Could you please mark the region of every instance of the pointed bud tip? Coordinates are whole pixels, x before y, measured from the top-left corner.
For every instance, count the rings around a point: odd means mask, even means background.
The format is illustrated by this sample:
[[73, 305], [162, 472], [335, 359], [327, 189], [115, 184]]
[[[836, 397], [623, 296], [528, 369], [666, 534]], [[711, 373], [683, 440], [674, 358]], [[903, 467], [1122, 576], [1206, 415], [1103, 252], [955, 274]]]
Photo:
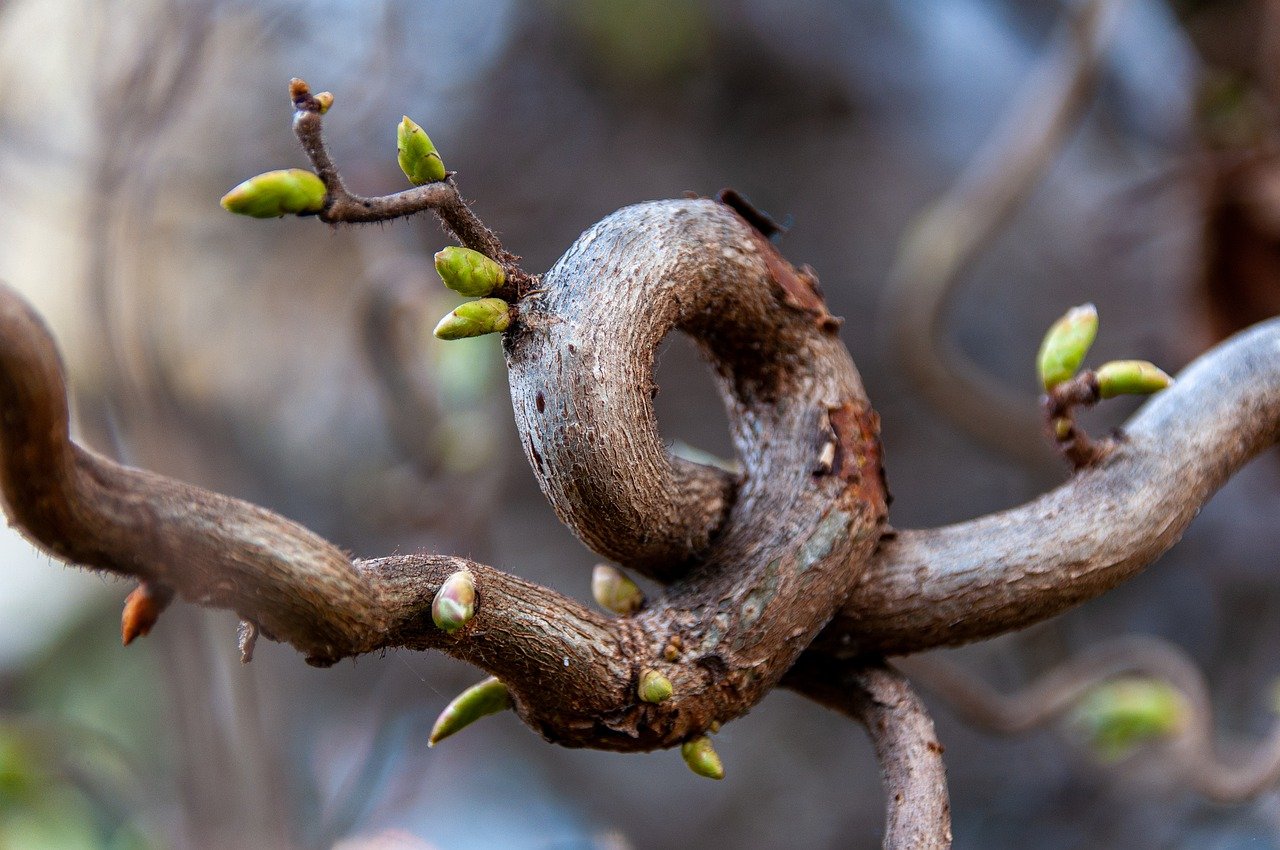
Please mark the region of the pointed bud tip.
[[1112, 361], [1104, 364], [1097, 369], [1096, 373], [1100, 396], [1104, 399], [1126, 394], [1137, 395], [1149, 395], [1165, 389], [1174, 384], [1174, 379], [1149, 361], [1129, 360], [1127, 361]]
[[292, 214], [300, 215], [317, 213], [323, 210], [327, 192], [321, 179], [310, 171], [295, 168], [276, 170], [257, 175], [237, 185], [221, 198], [221, 206], [230, 212], [257, 218], [272, 218]]
[[608, 564], [599, 564], [593, 568], [591, 587], [593, 598], [603, 608], [621, 616], [630, 616], [642, 608], [645, 601], [644, 592], [624, 572]]
[[441, 340], [453, 340], [502, 332], [510, 326], [510, 305], [500, 299], [492, 297], [464, 303], [442, 319], [434, 330], [434, 335]]
[[720, 780], [724, 778], [724, 770], [720, 758], [714, 749], [709, 738], [704, 735], [685, 742], [681, 746], [681, 755], [687, 765], [695, 774], [711, 779]]
[[432, 728], [427, 745], [431, 747], [481, 718], [510, 708], [512, 704], [509, 691], [505, 685], [496, 678], [489, 678], [462, 692], [441, 712]]
[[1047, 391], [1073, 377], [1080, 368], [1096, 337], [1098, 326], [1098, 313], [1092, 302], [1071, 309], [1051, 326], [1043, 340], [1037, 356], [1037, 370], [1041, 383]]
[[468, 297], [486, 297], [505, 282], [505, 272], [498, 263], [479, 252], [459, 246], [449, 246], [434, 254], [435, 266], [440, 277], [448, 288]]
[[447, 173], [440, 156], [430, 138], [419, 124], [413, 122], [408, 116], [404, 116], [397, 128], [397, 161], [404, 174], [415, 186], [445, 180]]

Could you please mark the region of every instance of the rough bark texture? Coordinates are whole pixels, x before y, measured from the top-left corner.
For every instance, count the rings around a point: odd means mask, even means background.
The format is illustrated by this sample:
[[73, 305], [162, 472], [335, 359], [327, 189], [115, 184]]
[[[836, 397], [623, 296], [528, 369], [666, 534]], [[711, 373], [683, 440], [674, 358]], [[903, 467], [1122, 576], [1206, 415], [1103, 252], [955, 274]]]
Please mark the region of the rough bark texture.
[[1179, 375], [1174, 385], [1151, 399], [1124, 427], [1122, 437], [1099, 465], [1080, 471], [1063, 485], [1023, 506], [934, 530], [904, 531], [887, 538], [846, 605], [821, 639], [821, 645], [858, 653], [902, 654], [978, 640], [1031, 625], [1098, 596], [1131, 577], [1176, 543], [1202, 506], [1241, 466], [1280, 438], [1280, 320], [1270, 320], [1240, 334], [1202, 356]]
[[[515, 419], [532, 468], [558, 515], [596, 552], [661, 579], [682, 573], [663, 598], [629, 620], [636, 668], [656, 669], [672, 681], [676, 694], [622, 729], [627, 735], [661, 730], [665, 740], [678, 740], [742, 713], [772, 688], [844, 600], [876, 543], [886, 510], [876, 417], [811, 277], [789, 265], [766, 239], [729, 207], [707, 199], [649, 203], [620, 210], [583, 235], [542, 281], [543, 292], [522, 302], [518, 328], [506, 338]], [[716, 371], [744, 472], [740, 486], [731, 491], [720, 472], [671, 457], [662, 443], [654, 414], [654, 358], [660, 341], [675, 328], [695, 338]]]
[[[64, 561], [139, 579], [159, 598], [173, 590], [187, 601], [231, 609], [270, 638], [291, 643], [317, 665], [390, 646], [437, 649], [480, 666], [509, 685], [519, 716], [550, 740], [572, 746], [641, 750], [674, 745], [747, 711], [801, 661], [785, 684], [865, 718], [893, 784], [898, 765], [930, 766], [918, 747], [933, 740], [926, 714], [895, 678], [852, 678], [872, 658], [980, 639], [1041, 621], [1121, 583], [1173, 544], [1206, 499], [1241, 465], [1280, 436], [1280, 319], [1256, 327], [1206, 355], [1130, 421], [1125, 437], [1102, 460], [1054, 491], [1020, 508], [933, 531], [886, 533], [876, 420], [811, 273], [788, 265], [762, 234], [726, 205], [697, 200], [647, 204], [620, 211], [590, 230], [520, 304], [506, 339], [516, 420], [534, 471], [560, 516], [595, 550], [670, 584], [668, 593], [631, 618], [609, 619], [549, 590], [464, 559], [424, 554], [355, 561], [315, 534], [262, 508], [107, 460], [70, 442], [62, 367], [46, 328], [18, 295], [0, 286], [0, 486], [11, 522], [31, 540]], [[652, 412], [654, 350], [671, 329], [695, 338], [718, 374], [744, 473], [741, 479], [669, 457], [659, 438]], [[477, 579], [478, 614], [463, 630], [447, 635], [430, 621], [431, 600], [445, 578], [464, 567]], [[674, 696], [656, 706], [637, 699], [636, 683], [645, 669], [657, 669], [674, 683]], [[911, 842], [910, 823], [939, 825], [939, 811], [925, 800], [918, 814], [891, 813], [891, 840]], [[941, 787], [904, 768], [902, 788]], [[871, 695], [862, 709], [847, 708], [859, 692]], [[891, 805], [917, 807], [917, 800], [891, 796]]]

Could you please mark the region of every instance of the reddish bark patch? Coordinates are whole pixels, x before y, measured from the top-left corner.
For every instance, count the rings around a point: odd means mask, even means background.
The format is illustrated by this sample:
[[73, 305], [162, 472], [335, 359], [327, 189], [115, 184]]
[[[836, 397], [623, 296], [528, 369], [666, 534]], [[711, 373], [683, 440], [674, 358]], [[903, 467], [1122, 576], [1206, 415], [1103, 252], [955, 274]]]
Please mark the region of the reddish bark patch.
[[882, 447], [880, 440], [880, 417], [866, 402], [846, 402], [842, 406], [828, 408], [828, 419], [835, 444], [835, 455], [832, 461], [830, 474], [847, 481], [847, 490], [871, 506], [881, 518], [887, 515], [887, 506], [890, 500], [883, 465]]

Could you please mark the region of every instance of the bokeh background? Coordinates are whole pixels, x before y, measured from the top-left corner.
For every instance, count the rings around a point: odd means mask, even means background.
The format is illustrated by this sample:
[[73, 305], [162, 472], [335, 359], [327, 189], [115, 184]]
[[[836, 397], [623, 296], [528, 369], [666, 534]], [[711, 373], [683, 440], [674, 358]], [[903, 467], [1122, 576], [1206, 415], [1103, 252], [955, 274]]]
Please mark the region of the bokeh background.
[[[583, 229], [623, 204], [733, 186], [788, 226], [783, 252], [816, 268], [883, 420], [895, 526], [933, 526], [1019, 503], [1063, 479], [1063, 469], [1029, 430], [1026, 445], [991, 446], [972, 436], [987, 426], [927, 401], [901, 366], [885, 292], [913, 221], [973, 166], [1079, 4], [1030, 0], [495, 0], [344, 3], [291, 0], [0, 0], [0, 272], [45, 314], [65, 351], [81, 438], [109, 456], [268, 505], [361, 555], [428, 549], [468, 555], [585, 599], [593, 556], [559, 524], [539, 494], [516, 444], [497, 341], [438, 344], [428, 330], [452, 304], [429, 260], [448, 241], [430, 218], [334, 231], [312, 220], [251, 221], [225, 214], [216, 199], [246, 175], [306, 163], [290, 132], [287, 79], [298, 75], [338, 98], [326, 121], [331, 148], [352, 187], [367, 194], [400, 190], [393, 131], [403, 112], [425, 125], [479, 213], [534, 270], [547, 269]], [[175, 604], [148, 638], [122, 649], [117, 617], [128, 586], [59, 565], [6, 531], [0, 546], [0, 848], [497, 848], [876, 847], [883, 821], [877, 768], [860, 728], [782, 691], [717, 736], [729, 776], [719, 784], [695, 778], [672, 752], [627, 756], [552, 748], [508, 715], [488, 720], [429, 752], [424, 744], [435, 713], [481, 674], [443, 657], [398, 651], [313, 671], [288, 647], [262, 644], [252, 665], [239, 664], [233, 616]], [[1144, 357], [1177, 369], [1222, 335], [1280, 310], [1280, 170], [1275, 153], [1280, 32], [1263, 0], [1127, 0], [1118, 6], [1081, 106], [1045, 168], [959, 272], [938, 317], [946, 340], [1034, 412], [1033, 356], [1042, 330], [1068, 306], [1092, 299], [1103, 316], [1097, 357]], [[1225, 756], [1246, 751], [1275, 723], [1271, 684], [1280, 671], [1280, 473], [1273, 453], [1254, 462], [1211, 502], [1181, 544], [1153, 569], [1103, 599], [1021, 634], [944, 655], [1004, 691], [1109, 636], [1140, 632], [1172, 639], [1208, 674]], [[1190, 793], [1154, 750], [1105, 765], [1065, 726], [1007, 739], [967, 726], [930, 697], [948, 756], [957, 847], [1280, 847], [1280, 793], [1227, 807]], [[691, 345], [672, 339], [659, 364], [661, 425], [669, 438], [722, 456], [731, 453], [723, 413]], [[1131, 408], [1119, 402], [1089, 416], [1095, 428], [1117, 426]]]

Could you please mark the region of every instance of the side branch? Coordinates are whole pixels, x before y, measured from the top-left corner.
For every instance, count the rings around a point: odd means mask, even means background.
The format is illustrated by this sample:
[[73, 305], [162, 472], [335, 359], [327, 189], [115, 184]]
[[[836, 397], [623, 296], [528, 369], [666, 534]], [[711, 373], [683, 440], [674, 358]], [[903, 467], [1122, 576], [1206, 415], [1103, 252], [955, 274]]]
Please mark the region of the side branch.
[[819, 639], [822, 648], [839, 652], [901, 654], [975, 641], [1032, 625], [1098, 596], [1130, 578], [1176, 543], [1203, 505], [1241, 466], [1280, 438], [1280, 320], [1272, 320], [1245, 331], [1205, 354], [1180, 374], [1174, 385], [1153, 398], [1129, 421], [1108, 456], [1061, 486], [1023, 506], [947, 527], [889, 534], [840, 614]]
[[952, 845], [951, 816], [942, 745], [938, 742], [933, 722], [923, 703], [900, 672], [882, 664], [820, 659], [809, 653], [795, 665], [784, 680], [784, 684], [823, 705], [859, 721], [866, 727], [881, 768], [886, 798], [886, 827], [883, 845], [888, 850], [944, 850]]
[[[3, 420], [0, 485], [10, 520], [29, 540], [63, 561], [139, 580], [147, 598], [163, 599], [173, 591], [189, 602], [231, 610], [267, 637], [294, 645], [313, 664], [324, 666], [350, 656], [393, 646], [440, 650], [478, 666], [508, 682], [521, 717], [552, 739], [618, 749], [652, 749], [656, 741], [594, 731], [594, 723], [626, 724], [638, 712], [626, 652], [629, 629], [551, 591], [464, 559], [420, 554], [356, 562], [316, 534], [263, 508], [158, 475], [119, 465], [70, 441], [66, 389], [59, 356], [42, 321], [15, 292], [0, 285], [0, 416]], [[449, 634], [433, 625], [431, 603], [445, 580], [462, 569], [473, 573], [481, 602], [468, 628]], [[126, 637], [141, 630], [126, 621]]]
[[532, 287], [532, 278], [520, 268], [517, 256], [506, 250], [496, 234], [475, 215], [463, 199], [450, 173], [444, 180], [425, 184], [392, 195], [369, 197], [353, 194], [346, 186], [325, 144], [322, 127], [322, 103], [303, 80], [295, 78], [290, 82], [290, 96], [295, 107], [294, 130], [306, 154], [327, 190], [325, 207], [318, 215], [322, 221], [332, 224], [369, 223], [405, 217], [429, 210], [435, 213], [447, 229], [466, 247], [484, 254], [499, 263], [507, 274], [507, 282], [493, 294], [509, 301], [516, 301]]

